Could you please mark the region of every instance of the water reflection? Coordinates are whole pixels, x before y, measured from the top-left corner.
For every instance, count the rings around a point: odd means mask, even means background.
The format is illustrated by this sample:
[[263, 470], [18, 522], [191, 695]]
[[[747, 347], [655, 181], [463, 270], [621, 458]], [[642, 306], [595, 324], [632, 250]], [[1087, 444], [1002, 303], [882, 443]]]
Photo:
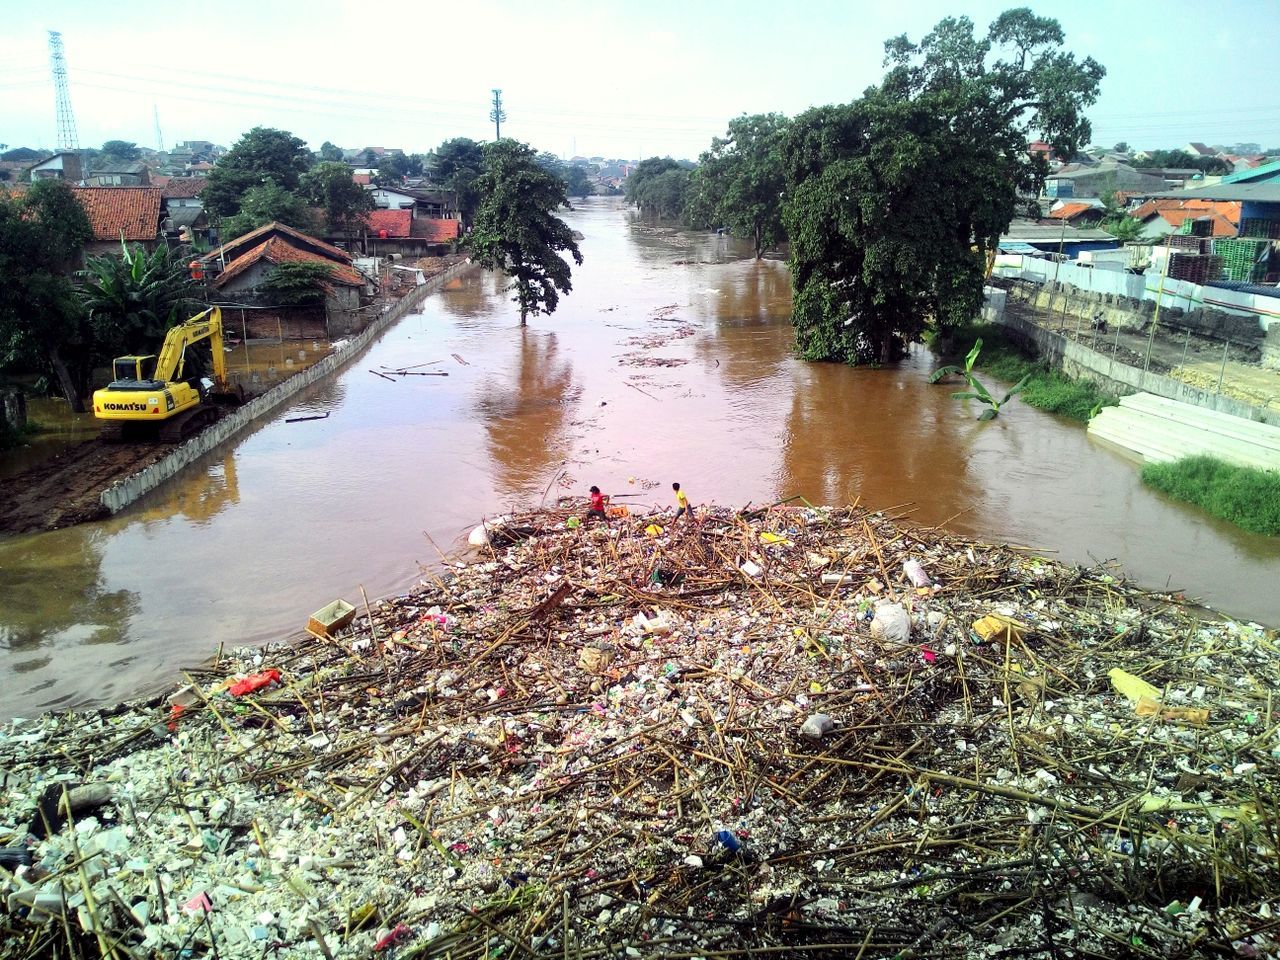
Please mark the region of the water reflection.
[[581, 387], [574, 382], [572, 361], [561, 355], [559, 336], [555, 333], [522, 328], [515, 334], [519, 341], [513, 370], [496, 372], [481, 381], [476, 407], [482, 415], [488, 438], [489, 453], [494, 466], [493, 484], [504, 495], [530, 495], [538, 490], [551, 466], [565, 461], [568, 452], [563, 434], [566, 422], [581, 396]]

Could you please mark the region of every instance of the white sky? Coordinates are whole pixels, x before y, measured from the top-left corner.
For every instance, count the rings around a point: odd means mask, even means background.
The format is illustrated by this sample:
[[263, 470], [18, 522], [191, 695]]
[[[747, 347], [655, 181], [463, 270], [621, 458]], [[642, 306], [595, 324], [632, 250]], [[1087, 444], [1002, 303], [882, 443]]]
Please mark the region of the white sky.
[[[918, 38], [943, 16], [966, 13], [982, 27], [1013, 2], [921, 0], [823, 2], [693, 0], [595, 4], [554, 0], [468, 0], [462, 3], [368, 4], [322, 0], [229, 0], [211, 5], [177, 6], [126, 0], [111, 5], [65, 0], [44, 5], [26, 2], [6, 12], [0, 43], [0, 141], [11, 146], [53, 146], [55, 115], [46, 30], [62, 31], [81, 147], [121, 138], [156, 147], [153, 112], [158, 107], [164, 140], [207, 139], [228, 145], [255, 124], [289, 129], [316, 148], [326, 139], [346, 147], [377, 145], [424, 151], [455, 135], [491, 139], [490, 87], [502, 87], [508, 119], [502, 132], [554, 153], [636, 158], [655, 154], [694, 158], [740, 113], [779, 111], [792, 116], [810, 106], [853, 99], [882, 75], [882, 43], [900, 32]], [[1246, 140], [1280, 148], [1280, 88], [1268, 80], [1280, 41], [1280, 3], [1275, 0], [1168, 0], [1150, 5], [1101, 0], [1049, 3], [1031, 0], [1029, 5], [1062, 21], [1070, 50], [1099, 59], [1108, 69], [1101, 100], [1090, 112], [1097, 144], [1126, 141], [1138, 148]]]

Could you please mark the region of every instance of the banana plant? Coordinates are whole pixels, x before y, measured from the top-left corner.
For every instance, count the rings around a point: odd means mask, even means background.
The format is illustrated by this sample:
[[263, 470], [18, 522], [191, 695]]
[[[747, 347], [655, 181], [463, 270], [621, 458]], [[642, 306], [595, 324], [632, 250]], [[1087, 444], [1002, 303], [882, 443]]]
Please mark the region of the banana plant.
[[978, 421], [989, 421], [997, 416], [1001, 407], [1007, 403], [1025, 388], [1031, 376], [1027, 374], [998, 400], [976, 377], [972, 371], [982, 347], [982, 339], [978, 338], [965, 358], [964, 366], [948, 365], [941, 367], [931, 375], [928, 382], [932, 384], [940, 381], [943, 377], [955, 374], [963, 377], [971, 389], [952, 393], [954, 399], [974, 399], [988, 406], [977, 418]]

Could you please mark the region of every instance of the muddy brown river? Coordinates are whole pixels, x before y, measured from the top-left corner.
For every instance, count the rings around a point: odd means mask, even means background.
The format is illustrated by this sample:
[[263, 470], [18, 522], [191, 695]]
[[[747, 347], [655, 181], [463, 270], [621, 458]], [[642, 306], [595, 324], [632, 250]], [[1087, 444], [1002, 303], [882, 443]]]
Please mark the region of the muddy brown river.
[[[1280, 625], [1280, 540], [1250, 535], [1142, 488], [1134, 462], [1090, 439], [1082, 427], [1014, 402], [992, 423], [975, 422], [976, 411], [925, 382], [935, 358], [921, 347], [895, 369], [865, 370], [801, 362], [792, 357], [787, 273], [782, 262], [756, 262], [731, 238], [681, 232], [640, 222], [617, 201], [599, 198], [568, 214], [586, 258], [558, 312], [523, 330], [497, 276], [464, 274], [385, 334], [362, 358], [124, 513], [102, 523], [0, 541], [0, 715], [29, 715], [49, 708], [108, 702], [168, 687], [181, 665], [196, 663], [222, 645], [256, 644], [297, 635], [311, 612], [338, 596], [360, 604], [360, 586], [373, 598], [406, 591], [482, 517], [598, 485], [636, 507], [672, 505], [670, 482], [679, 480], [695, 503], [761, 504], [799, 493], [814, 503], [860, 503], [986, 539], [1011, 541], [1072, 562], [1118, 561], [1130, 576], [1150, 586], [1179, 588], [1234, 616]], [[450, 375], [387, 381], [369, 369], [418, 366]], [[327, 413], [328, 419], [289, 424], [285, 418]]]

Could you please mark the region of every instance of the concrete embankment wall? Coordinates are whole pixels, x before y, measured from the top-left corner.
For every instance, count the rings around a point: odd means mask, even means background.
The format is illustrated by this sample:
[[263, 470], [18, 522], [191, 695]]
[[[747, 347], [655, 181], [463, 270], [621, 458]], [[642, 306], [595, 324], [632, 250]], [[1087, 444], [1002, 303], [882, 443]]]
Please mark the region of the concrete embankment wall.
[[1025, 318], [1005, 312], [999, 321], [1021, 339], [1035, 346], [1038, 352], [1073, 378], [1092, 380], [1104, 389], [1117, 394], [1144, 392], [1192, 404], [1207, 409], [1251, 420], [1280, 426], [1280, 413], [1250, 404], [1149, 371], [1116, 360], [1110, 356], [1048, 330]]
[[357, 357], [366, 347], [392, 324], [410, 312], [449, 280], [472, 267], [469, 263], [459, 263], [431, 278], [391, 306], [362, 332], [318, 362], [232, 412], [152, 465], [113, 484], [101, 494], [100, 501], [110, 513], [118, 512], [178, 473], [187, 466], [246, 428], [256, 420], [271, 413], [302, 390], [338, 371]]

